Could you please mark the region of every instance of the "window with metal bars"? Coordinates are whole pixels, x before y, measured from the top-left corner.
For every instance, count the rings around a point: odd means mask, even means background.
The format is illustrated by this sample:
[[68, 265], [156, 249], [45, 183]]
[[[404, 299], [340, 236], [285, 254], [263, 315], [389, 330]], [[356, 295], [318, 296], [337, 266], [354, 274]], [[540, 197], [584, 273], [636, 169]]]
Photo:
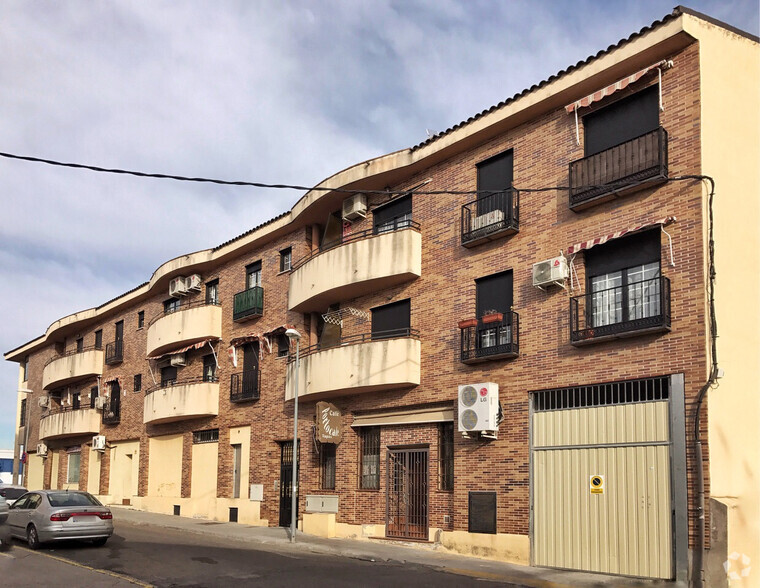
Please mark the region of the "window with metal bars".
[[380, 460], [380, 427], [364, 427], [360, 429], [360, 489], [379, 489], [380, 485], [380, 474], [379, 470]]
[[533, 410], [537, 412], [603, 406], [627, 404], [667, 400], [669, 396], [669, 377], [661, 377], [622, 381], [609, 383], [536, 391], [532, 392]]
[[454, 490], [454, 426], [453, 422], [445, 422], [439, 424], [439, 490], [450, 491]]
[[27, 399], [25, 398], [21, 400], [20, 421], [19, 425], [20, 427], [24, 427], [26, 423], [26, 413]]
[[320, 446], [320, 475], [321, 489], [326, 490], [335, 490], [336, 466], [336, 445], [331, 443], [322, 443]]
[[193, 431], [193, 443], [198, 444], [218, 442], [219, 438], [219, 429], [210, 429], [212, 430]]

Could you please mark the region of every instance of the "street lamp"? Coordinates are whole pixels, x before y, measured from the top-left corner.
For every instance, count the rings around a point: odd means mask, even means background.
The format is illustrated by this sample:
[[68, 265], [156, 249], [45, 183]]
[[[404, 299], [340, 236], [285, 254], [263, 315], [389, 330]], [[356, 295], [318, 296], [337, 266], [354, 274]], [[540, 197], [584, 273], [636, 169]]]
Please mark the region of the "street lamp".
[[291, 506], [291, 529], [290, 542], [294, 544], [296, 535], [297, 509], [297, 481], [298, 445], [297, 447], [298, 435], [297, 429], [298, 423], [298, 390], [300, 359], [299, 356], [301, 335], [295, 328], [288, 328], [285, 333], [291, 342], [295, 339], [296, 345], [296, 358], [294, 371], [295, 375], [294, 402], [294, 421], [292, 469]]

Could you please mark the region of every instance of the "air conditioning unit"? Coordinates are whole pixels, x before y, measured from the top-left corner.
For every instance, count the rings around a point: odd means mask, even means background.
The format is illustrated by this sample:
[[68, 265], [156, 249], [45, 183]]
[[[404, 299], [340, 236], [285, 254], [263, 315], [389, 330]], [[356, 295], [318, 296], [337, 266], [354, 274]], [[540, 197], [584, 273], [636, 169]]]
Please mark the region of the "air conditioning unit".
[[185, 353], [177, 353], [179, 354], [174, 354], [170, 356], [170, 366], [186, 366], [186, 358]]
[[187, 291], [195, 291], [197, 292], [201, 290], [202, 280], [200, 274], [194, 274], [186, 278], [185, 284]]
[[99, 410], [103, 410], [105, 407], [107, 401], [106, 397], [96, 397], [94, 403], [94, 407]]
[[342, 219], [351, 221], [365, 218], [367, 213], [366, 194], [358, 193], [350, 197], [345, 199], [342, 204]]
[[562, 285], [564, 281], [568, 276], [568, 267], [566, 257], [560, 256], [537, 263], [533, 265], [533, 285], [540, 288], [546, 286], [554, 284], [558, 285]]
[[37, 446], [37, 455], [42, 456], [46, 456], [48, 452], [48, 447], [43, 443], [38, 443]]
[[106, 449], [106, 437], [103, 435], [97, 435], [92, 437], [92, 447], [94, 450], [103, 451]]
[[47, 395], [43, 395], [38, 398], [38, 403], [39, 407], [45, 408], [49, 406], [49, 396]]
[[505, 216], [503, 210], [497, 209], [472, 218], [471, 223], [471, 231], [473, 231], [487, 227], [503, 221]]
[[498, 430], [499, 403], [498, 384], [488, 382], [468, 385], [459, 385], [458, 390], [458, 431], [465, 433], [493, 431]]
[[184, 296], [188, 294], [185, 277], [180, 276], [172, 279], [169, 284], [169, 296], [175, 297]]

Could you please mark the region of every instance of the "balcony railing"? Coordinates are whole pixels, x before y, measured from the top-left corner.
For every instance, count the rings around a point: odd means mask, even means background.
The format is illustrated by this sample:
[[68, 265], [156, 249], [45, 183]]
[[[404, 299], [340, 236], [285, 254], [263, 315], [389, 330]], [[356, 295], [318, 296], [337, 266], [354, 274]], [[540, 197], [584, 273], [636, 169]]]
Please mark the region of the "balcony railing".
[[[419, 339], [419, 329], [403, 328], [381, 331], [376, 331], [369, 333], [364, 333], [348, 336], [344, 336], [337, 340], [332, 341], [328, 343], [318, 343], [314, 345], [300, 349], [298, 357], [303, 358], [314, 353], [332, 348], [388, 339], [408, 337], [416, 339]], [[295, 361], [295, 353], [291, 351], [288, 356], [288, 363]]]
[[501, 322], [491, 323], [484, 323], [481, 319], [477, 319], [477, 325], [463, 327], [460, 334], [461, 348], [461, 362], [469, 364], [492, 360], [514, 358], [519, 355], [519, 316], [517, 312], [505, 313]]
[[209, 300], [202, 299], [198, 300], [195, 300], [191, 302], [186, 300], [181, 300], [177, 306], [165, 308], [159, 313], [151, 318], [148, 324], [149, 328], [151, 326], [164, 317], [172, 314], [194, 308], [209, 306], [221, 306], [221, 303], [217, 300]]
[[108, 425], [120, 424], [120, 399], [113, 397], [109, 397], [104, 403], [102, 411], [102, 423]]
[[256, 400], [260, 399], [260, 384], [261, 376], [260, 369], [255, 369], [233, 374], [231, 375], [230, 390], [230, 402], [237, 403]]
[[577, 346], [617, 338], [670, 330], [671, 320], [670, 281], [664, 276], [570, 298], [570, 329], [571, 343]]
[[511, 234], [518, 232], [519, 228], [519, 193], [515, 188], [501, 192], [497, 192], [478, 199], [463, 206], [461, 212], [462, 246], [470, 247]]
[[107, 344], [105, 350], [105, 363], [109, 365], [119, 363], [123, 361], [123, 340], [117, 340]]
[[80, 349], [72, 349], [55, 355], [49, 358], [43, 365], [43, 369], [53, 362], [57, 360], [65, 357], [69, 357], [77, 355], [86, 353], [90, 351], [98, 351], [102, 350], [102, 346], [94, 345], [89, 346], [85, 346]]
[[149, 395], [159, 390], [165, 389], [169, 389], [176, 386], [182, 386], [194, 384], [209, 383], [218, 383], [218, 377], [198, 376], [200, 377], [191, 377], [163, 380], [158, 384], [148, 388], [145, 391], [145, 395]]
[[250, 319], [262, 316], [263, 312], [263, 304], [264, 292], [262, 286], [256, 286], [238, 293], [234, 296], [233, 309], [233, 320], [238, 321]]
[[666, 180], [668, 175], [668, 135], [663, 127], [657, 129], [593, 155], [571, 162], [569, 166], [569, 187], [570, 209], [578, 210], [645, 186]]

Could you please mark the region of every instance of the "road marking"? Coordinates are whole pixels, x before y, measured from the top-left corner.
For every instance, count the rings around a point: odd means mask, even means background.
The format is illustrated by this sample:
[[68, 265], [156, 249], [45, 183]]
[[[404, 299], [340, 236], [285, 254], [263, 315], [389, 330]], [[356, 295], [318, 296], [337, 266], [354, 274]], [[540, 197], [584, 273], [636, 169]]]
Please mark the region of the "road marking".
[[8, 553], [6, 553], [0, 552], [0, 556], [6, 557], [11, 559], [15, 559], [14, 556]]
[[42, 552], [29, 549], [25, 547], [17, 546], [18, 549], [21, 549], [30, 553], [50, 558], [67, 564], [86, 569], [127, 581], [143, 588], [156, 588], [151, 584], [145, 583], [129, 576], [115, 572], [96, 568], [70, 560], [65, 558]]

